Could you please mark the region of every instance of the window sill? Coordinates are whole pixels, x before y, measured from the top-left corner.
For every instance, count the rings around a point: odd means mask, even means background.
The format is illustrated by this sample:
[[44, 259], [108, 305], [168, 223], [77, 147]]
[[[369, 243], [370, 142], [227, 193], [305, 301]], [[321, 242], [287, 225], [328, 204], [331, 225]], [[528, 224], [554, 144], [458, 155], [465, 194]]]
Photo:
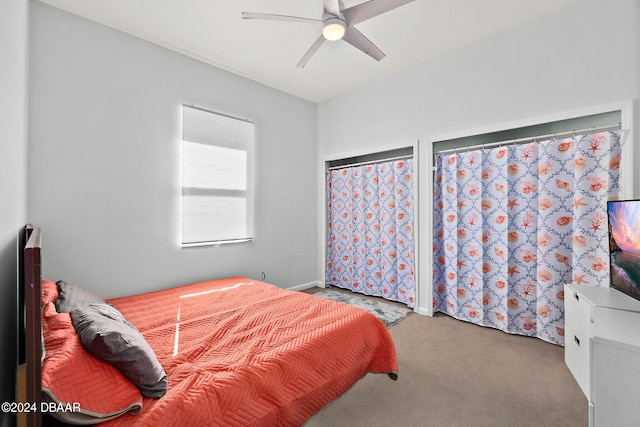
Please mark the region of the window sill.
[[243, 239], [222, 240], [218, 241], [197, 242], [189, 243], [182, 243], [181, 246], [183, 248], [187, 248], [207, 246], [218, 246], [230, 244], [250, 242], [253, 241], [253, 238], [245, 238]]

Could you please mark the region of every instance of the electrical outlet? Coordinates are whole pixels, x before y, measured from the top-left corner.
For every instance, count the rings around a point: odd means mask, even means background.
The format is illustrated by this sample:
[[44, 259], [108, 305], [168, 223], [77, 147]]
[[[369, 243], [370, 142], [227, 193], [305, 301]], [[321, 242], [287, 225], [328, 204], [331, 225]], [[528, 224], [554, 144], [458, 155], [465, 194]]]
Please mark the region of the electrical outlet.
[[261, 274], [261, 280], [265, 280], [266, 279], [266, 275], [263, 271]]

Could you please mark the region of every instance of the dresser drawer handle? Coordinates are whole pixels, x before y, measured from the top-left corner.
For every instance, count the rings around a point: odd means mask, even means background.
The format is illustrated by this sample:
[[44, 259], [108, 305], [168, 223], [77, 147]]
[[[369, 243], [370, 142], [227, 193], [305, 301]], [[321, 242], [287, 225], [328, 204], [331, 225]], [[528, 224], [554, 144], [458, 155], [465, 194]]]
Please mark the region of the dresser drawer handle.
[[578, 302], [580, 299], [579, 294], [574, 292], [574, 297]]
[[577, 345], [580, 346], [580, 339], [576, 336], [574, 334], [574, 340]]

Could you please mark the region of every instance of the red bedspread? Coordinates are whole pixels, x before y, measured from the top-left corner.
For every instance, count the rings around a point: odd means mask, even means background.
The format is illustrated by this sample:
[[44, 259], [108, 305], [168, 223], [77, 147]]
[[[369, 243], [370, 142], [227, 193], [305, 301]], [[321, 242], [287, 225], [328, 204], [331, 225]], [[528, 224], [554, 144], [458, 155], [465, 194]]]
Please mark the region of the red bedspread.
[[364, 310], [304, 293], [288, 291], [243, 277], [237, 277], [184, 286], [151, 293], [110, 300], [142, 333], [155, 351], [168, 376], [169, 386], [167, 394], [159, 400], [144, 399], [142, 411], [138, 415], [127, 414], [105, 424], [147, 426], [183, 425], [248, 426], [300, 425], [323, 406], [340, 395], [367, 373], [397, 373], [396, 350], [387, 328], [379, 319]]

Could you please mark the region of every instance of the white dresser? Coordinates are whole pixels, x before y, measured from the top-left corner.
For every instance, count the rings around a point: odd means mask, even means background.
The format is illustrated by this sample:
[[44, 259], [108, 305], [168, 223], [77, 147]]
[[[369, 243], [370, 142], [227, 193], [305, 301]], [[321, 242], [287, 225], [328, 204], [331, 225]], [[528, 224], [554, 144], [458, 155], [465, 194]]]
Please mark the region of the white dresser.
[[615, 289], [573, 284], [565, 284], [565, 362], [589, 401], [589, 427], [627, 426], [640, 427], [640, 322], [640, 301], [630, 297]]

